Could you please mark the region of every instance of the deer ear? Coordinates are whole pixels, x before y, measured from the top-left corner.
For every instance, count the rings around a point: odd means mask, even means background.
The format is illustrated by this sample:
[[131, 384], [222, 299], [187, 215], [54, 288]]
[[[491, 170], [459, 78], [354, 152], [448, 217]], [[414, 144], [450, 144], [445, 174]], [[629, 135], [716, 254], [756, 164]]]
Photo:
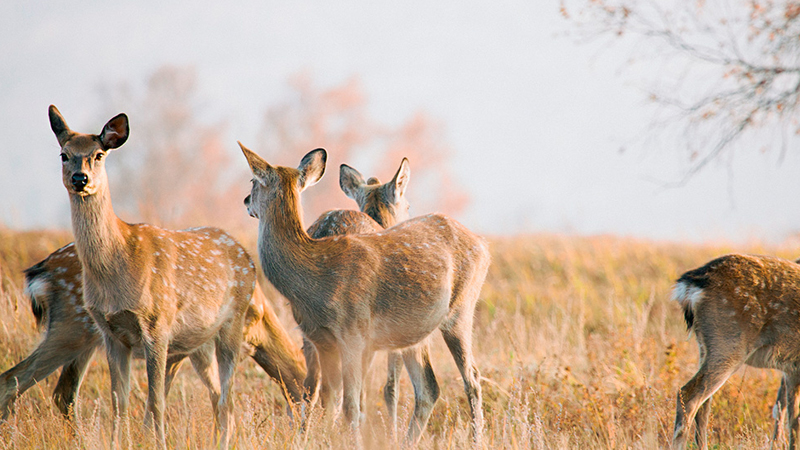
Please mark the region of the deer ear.
[[310, 152], [304, 156], [298, 168], [300, 176], [298, 180], [299, 187], [301, 192], [308, 187], [318, 182], [322, 177], [324, 175], [327, 157], [326, 150], [319, 148]]
[[340, 172], [339, 183], [342, 190], [348, 197], [358, 202], [360, 198], [365, 183], [362, 174], [355, 169], [345, 164], [340, 164]]
[[49, 105], [49, 117], [51, 128], [57, 138], [59, 145], [63, 147], [69, 139], [71, 132], [59, 110], [53, 105]]
[[251, 171], [256, 178], [263, 180], [267, 177], [267, 172], [270, 167], [270, 165], [258, 155], [247, 148], [240, 142], [237, 142], [243, 152], [246, 159], [250, 167]]
[[129, 125], [128, 118], [124, 113], [120, 113], [107, 122], [99, 136], [103, 147], [106, 150], [114, 149], [119, 147], [125, 143], [129, 135]]
[[400, 200], [404, 195], [410, 179], [410, 168], [408, 158], [403, 158], [403, 159], [399, 168], [393, 179], [387, 184], [389, 198], [394, 200], [396, 202]]

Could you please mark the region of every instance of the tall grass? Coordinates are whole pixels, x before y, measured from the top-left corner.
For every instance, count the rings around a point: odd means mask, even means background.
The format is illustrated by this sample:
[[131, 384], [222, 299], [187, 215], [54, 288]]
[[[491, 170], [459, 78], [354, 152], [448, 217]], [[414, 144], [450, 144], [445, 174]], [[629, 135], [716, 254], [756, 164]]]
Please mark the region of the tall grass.
[[[699, 354], [693, 338], [689, 340], [678, 306], [669, 300], [671, 283], [679, 274], [735, 248], [642, 241], [605, 236], [591, 237], [532, 235], [492, 239], [493, 262], [476, 314], [474, 350], [484, 380], [485, 448], [655, 448], [667, 446], [671, 437], [677, 389], [694, 374]], [[81, 390], [76, 421], [63, 420], [49, 398], [57, 377], [50, 376], [19, 399], [15, 416], [0, 428], [0, 448], [108, 448], [111, 425], [108, 372], [103, 356], [98, 354], [91, 365]], [[236, 448], [347, 448], [351, 441], [346, 428], [313, 410], [304, 433], [288, 418], [279, 388], [248, 359], [238, 366], [235, 391], [236, 431], [232, 441]], [[0, 370], [6, 370], [28, 354], [40, 338], [21, 290], [21, 271], [70, 239], [66, 232], [14, 233], [0, 229]], [[780, 380], [776, 372], [748, 368], [738, 372], [715, 396], [709, 442], [723, 448], [767, 448], [771, 429], [771, 406]], [[432, 358], [442, 392], [419, 448], [456, 449], [469, 447], [468, 410], [460, 376], [439, 334], [435, 333]], [[182, 369], [167, 400], [168, 446], [176, 448], [212, 448], [213, 418], [205, 390], [189, 368]], [[367, 448], [391, 448], [381, 390], [385, 375], [385, 357], [381, 355], [374, 361], [368, 383], [367, 418], [362, 431]], [[142, 423], [147, 389], [143, 364], [137, 361], [133, 375], [129, 440], [132, 448], [148, 447], [153, 443]], [[401, 382], [400, 433], [401, 437], [414, 406], [410, 382], [404, 375]], [[734, 250], [793, 258], [798, 253], [792, 244], [768, 247], [752, 244]], [[269, 290], [286, 326], [299, 338], [282, 299]]]

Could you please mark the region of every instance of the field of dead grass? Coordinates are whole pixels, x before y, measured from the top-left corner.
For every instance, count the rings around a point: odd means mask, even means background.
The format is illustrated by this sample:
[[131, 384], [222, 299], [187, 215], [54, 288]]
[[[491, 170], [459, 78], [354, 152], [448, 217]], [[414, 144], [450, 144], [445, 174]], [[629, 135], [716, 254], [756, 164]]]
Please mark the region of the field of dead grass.
[[[636, 448], [649, 449], [667, 446], [672, 435], [676, 390], [695, 373], [699, 351], [693, 338], [688, 340], [680, 308], [668, 299], [672, 282], [681, 273], [731, 251], [796, 257], [800, 252], [798, 243], [767, 247], [758, 245], [730, 246], [663, 243], [603, 236], [531, 235], [491, 239], [493, 262], [476, 314], [474, 351], [484, 379], [485, 448]], [[76, 422], [64, 421], [49, 398], [57, 379], [55, 374], [27, 392], [17, 403], [16, 415], [0, 427], [0, 448], [25, 449], [108, 448], [111, 423], [107, 367], [103, 355], [96, 355], [82, 386]], [[232, 442], [238, 449], [281, 448], [346, 448], [348, 435], [339, 428], [330, 428], [315, 410], [305, 434], [287, 417], [279, 387], [248, 359], [239, 364], [235, 387], [236, 429]], [[5, 371], [30, 353], [40, 336], [21, 288], [21, 271], [71, 239], [68, 232], [15, 232], [0, 230], [0, 371]], [[709, 443], [718, 448], [768, 448], [771, 429], [771, 408], [779, 382], [778, 373], [750, 368], [738, 372], [714, 398]], [[469, 448], [469, 416], [460, 376], [438, 332], [433, 339], [433, 362], [442, 392], [419, 448], [454, 449]], [[167, 402], [168, 446], [175, 448], [211, 448], [213, 420], [205, 390], [187, 364], [176, 380]], [[385, 356], [379, 355], [372, 366], [367, 401], [368, 418], [363, 429], [366, 448], [393, 448], [387, 434], [381, 389], [385, 375]], [[141, 361], [136, 362], [133, 377], [130, 434], [133, 448], [148, 448], [152, 443], [142, 424], [147, 381]], [[413, 404], [412, 388], [406, 374], [401, 381], [400, 432], [404, 432]], [[299, 339], [284, 301], [272, 289], [268, 292], [286, 327]], [[243, 239], [250, 249], [256, 243]]]

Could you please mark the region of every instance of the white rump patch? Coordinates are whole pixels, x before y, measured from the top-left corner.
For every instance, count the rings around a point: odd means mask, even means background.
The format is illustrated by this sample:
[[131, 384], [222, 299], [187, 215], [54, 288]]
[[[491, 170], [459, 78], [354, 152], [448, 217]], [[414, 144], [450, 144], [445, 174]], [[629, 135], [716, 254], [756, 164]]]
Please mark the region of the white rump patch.
[[25, 288], [25, 294], [34, 299], [46, 295], [49, 289], [49, 283], [46, 281], [39, 278], [34, 278]]
[[680, 303], [682, 306], [688, 303], [690, 304], [692, 309], [695, 309], [697, 303], [702, 299], [703, 293], [703, 289], [694, 286], [685, 282], [678, 282], [673, 289], [672, 294], [672, 299]]

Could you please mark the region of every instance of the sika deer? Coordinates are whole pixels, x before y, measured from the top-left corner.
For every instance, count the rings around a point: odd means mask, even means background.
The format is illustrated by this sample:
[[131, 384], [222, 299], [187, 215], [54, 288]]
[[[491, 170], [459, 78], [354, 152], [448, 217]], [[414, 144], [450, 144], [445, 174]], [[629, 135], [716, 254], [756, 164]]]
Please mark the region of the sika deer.
[[[404, 195], [410, 178], [409, 161], [405, 157], [392, 180], [382, 185], [378, 179], [373, 177], [365, 182], [360, 172], [345, 164], [340, 165], [340, 186], [346, 195], [357, 202], [361, 212], [346, 210], [333, 210], [323, 214], [306, 230], [312, 239], [319, 239], [335, 235], [376, 233], [408, 219], [409, 205]], [[396, 433], [397, 394], [400, 372], [403, 364], [401, 351], [389, 351], [387, 381], [384, 388], [384, 397], [387, 407], [392, 435]], [[306, 392], [312, 400], [315, 395], [320, 377], [319, 360], [312, 343], [304, 338], [303, 350], [307, 361], [308, 373], [305, 383]], [[327, 399], [329, 395], [325, 391], [320, 397]]]
[[196, 355], [211, 363], [215, 352], [219, 376], [220, 392], [215, 423], [220, 432], [219, 445], [227, 448], [232, 420], [231, 390], [234, 369], [242, 341], [245, 316], [255, 285], [254, 265], [243, 247], [222, 230], [207, 228], [171, 231], [144, 224], [131, 225], [120, 220], [113, 211], [105, 166], [105, 157], [109, 151], [123, 145], [129, 134], [128, 118], [123, 113], [113, 117], [98, 135], [82, 134], [71, 131], [58, 110], [51, 105], [49, 111], [51, 127], [61, 147], [63, 185], [68, 190], [76, 250], [82, 266], [84, 306], [102, 334], [110, 371], [114, 420], [112, 447], [119, 444], [119, 420], [126, 422], [130, 377], [130, 360], [134, 349], [143, 349], [147, 367], [148, 389], [146, 423], [153, 425], [157, 446], [166, 448], [164, 424], [165, 380], [168, 363]]
[[[44, 338], [30, 355], [18, 364], [0, 375], [0, 420], [6, 420], [15, 399], [36, 383], [43, 380], [60, 367], [64, 366], [53, 394], [58, 409], [67, 417], [74, 404], [83, 376], [94, 352], [102, 343], [101, 333], [83, 307], [83, 295], [81, 266], [73, 242], [54, 252], [45, 259], [25, 271], [25, 286], [37, 324], [45, 329]], [[278, 321], [260, 288], [256, 287], [246, 317], [244, 350], [277, 382], [286, 386], [282, 390], [287, 401], [297, 403], [302, 400], [302, 383], [305, 373], [299, 350]], [[219, 395], [218, 383], [210, 380], [206, 373], [198, 371], [211, 396], [214, 409]], [[165, 396], [169, 393], [172, 376], [176, 373], [181, 360], [166, 369]], [[136, 354], [139, 359], [144, 355]]]
[[345, 418], [354, 430], [358, 429], [363, 371], [376, 350], [403, 349], [403, 358], [415, 390], [415, 408], [405, 443], [415, 445], [426, 425], [439, 389], [424, 345], [434, 329], [440, 329], [461, 373], [472, 414], [471, 428], [475, 442], [480, 443], [483, 422], [479, 371], [474, 363], [471, 345], [474, 309], [490, 263], [487, 244], [460, 224], [442, 215], [430, 215], [409, 220], [387, 230], [373, 234], [337, 236], [318, 240], [310, 238], [303, 228], [299, 193], [318, 181], [324, 173], [326, 154], [323, 149], [314, 150], [303, 158], [298, 169], [271, 165], [240, 144], [254, 175], [251, 193], [245, 200], [249, 214], [259, 219], [259, 254], [266, 277], [289, 301], [295, 318], [306, 338], [313, 342], [318, 352], [324, 384], [329, 394], [338, 390], [334, 384], [341, 378], [343, 385], [343, 407]]
[[690, 422], [696, 422], [695, 438], [699, 449], [707, 448], [707, 426], [712, 396], [736, 370], [745, 364], [755, 367], [783, 370], [790, 428], [790, 448], [798, 448], [798, 409], [800, 378], [800, 329], [797, 325], [800, 318], [800, 266], [790, 261], [772, 257], [731, 254], [716, 259], [701, 267], [685, 273], [676, 282], [672, 297], [682, 306], [688, 328], [695, 333], [700, 351], [700, 367], [697, 373], [678, 393], [673, 443], [673, 448], [685, 448]]

